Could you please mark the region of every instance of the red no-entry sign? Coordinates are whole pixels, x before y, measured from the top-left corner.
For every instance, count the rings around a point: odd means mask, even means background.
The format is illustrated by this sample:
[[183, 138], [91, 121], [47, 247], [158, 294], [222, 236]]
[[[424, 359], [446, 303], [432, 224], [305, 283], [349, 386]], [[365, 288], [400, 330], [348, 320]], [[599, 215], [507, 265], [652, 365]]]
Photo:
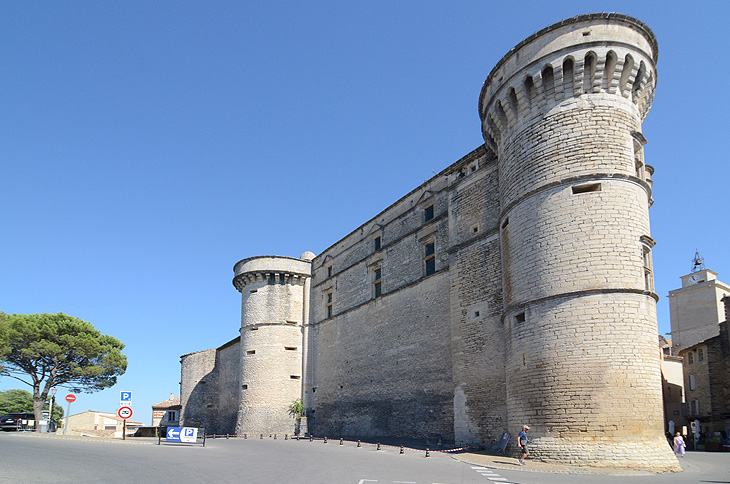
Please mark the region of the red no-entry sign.
[[65, 398], [67, 402], [74, 402], [76, 400], [76, 396], [72, 394], [67, 394]]

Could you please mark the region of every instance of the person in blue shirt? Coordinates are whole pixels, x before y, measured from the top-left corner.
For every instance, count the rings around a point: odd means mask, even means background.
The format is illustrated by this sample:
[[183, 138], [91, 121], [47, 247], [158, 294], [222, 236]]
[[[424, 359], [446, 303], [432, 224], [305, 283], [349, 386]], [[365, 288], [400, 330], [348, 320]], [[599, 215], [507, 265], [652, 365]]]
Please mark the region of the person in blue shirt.
[[524, 459], [529, 455], [528, 446], [529, 440], [527, 436], [527, 432], [529, 431], [529, 426], [524, 425], [521, 432], [519, 433], [517, 441], [519, 447], [521, 451], [521, 457], [518, 461], [520, 465], [525, 465]]

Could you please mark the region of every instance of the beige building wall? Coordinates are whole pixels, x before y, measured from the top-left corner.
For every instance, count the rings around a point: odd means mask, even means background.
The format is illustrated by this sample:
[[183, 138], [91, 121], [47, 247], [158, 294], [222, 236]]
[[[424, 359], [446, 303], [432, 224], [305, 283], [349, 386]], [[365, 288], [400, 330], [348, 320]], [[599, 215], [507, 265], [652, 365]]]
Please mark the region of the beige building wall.
[[669, 421], [674, 422], [674, 431], [682, 431], [686, 435], [686, 429], [683, 431], [686, 426], [683, 410], [685, 399], [683, 363], [682, 357], [678, 356], [664, 355], [662, 359], [662, 374], [665, 420], [665, 430], [671, 432]]
[[[71, 415], [68, 418], [68, 427], [65, 431], [65, 435], [83, 435], [99, 437], [108, 437], [121, 438], [124, 427], [124, 420], [120, 418], [114, 413], [92, 411], [90, 410], [79, 414]], [[126, 427], [128, 435], [134, 434], [137, 428], [141, 427], [143, 423], [127, 419]], [[58, 433], [63, 433], [63, 430], [59, 430]]]
[[719, 335], [719, 323], [724, 320], [723, 296], [730, 294], [730, 286], [718, 280], [715, 272], [705, 269], [681, 277], [683, 287], [669, 292], [669, 297], [672, 338], [675, 353], [683, 349], [715, 336]]

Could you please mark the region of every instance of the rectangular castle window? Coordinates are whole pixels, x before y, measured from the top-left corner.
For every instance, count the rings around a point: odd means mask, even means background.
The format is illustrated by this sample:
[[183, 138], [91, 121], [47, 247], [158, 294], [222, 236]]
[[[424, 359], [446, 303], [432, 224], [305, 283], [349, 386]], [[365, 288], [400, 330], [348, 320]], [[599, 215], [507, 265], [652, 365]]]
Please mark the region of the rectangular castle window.
[[698, 352], [698, 357], [699, 361], [704, 361], [704, 351], [703, 349], [699, 349]]
[[290, 379], [293, 380], [300, 380], [301, 378], [301, 376], [299, 375], [290, 375]]
[[589, 184], [585, 184], [572, 186], [572, 193], [577, 194], [601, 191], [601, 183], [591, 183]]
[[328, 265], [330, 266], [327, 266], [327, 277], [330, 278], [332, 277], [333, 273], [333, 269], [332, 265]]
[[242, 387], [242, 389], [248, 389], [248, 385], [247, 384], [243, 384]]
[[254, 350], [247, 350], [246, 353], [248, 355], [253, 355], [257, 352]]
[[696, 390], [696, 383], [695, 376], [694, 374], [690, 374], [688, 377], [689, 385], [689, 390], [693, 391]]
[[432, 205], [428, 205], [424, 210], [424, 220], [427, 222], [433, 219], [434, 217], [434, 206]]
[[435, 241], [429, 241], [424, 246], [424, 254], [425, 269], [426, 277], [435, 273]]
[[332, 291], [328, 291], [326, 297], [326, 310], [327, 318], [331, 318], [333, 314], [333, 295]]
[[522, 312], [515, 315], [515, 321], [518, 323], [522, 323], [526, 321], [526, 317], [525, 312]]
[[374, 250], [377, 251], [381, 249], [381, 237], [379, 236], [374, 238]]
[[381, 267], [376, 267], [373, 271], [373, 279], [374, 297], [377, 298], [381, 297], [382, 293], [382, 271]]

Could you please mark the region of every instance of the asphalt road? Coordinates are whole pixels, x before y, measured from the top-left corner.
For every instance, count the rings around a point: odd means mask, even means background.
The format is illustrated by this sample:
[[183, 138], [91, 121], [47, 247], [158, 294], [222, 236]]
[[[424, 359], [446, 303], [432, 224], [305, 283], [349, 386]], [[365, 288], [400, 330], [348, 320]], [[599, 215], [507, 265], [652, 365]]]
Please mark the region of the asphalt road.
[[325, 444], [320, 442], [262, 439], [208, 439], [206, 446], [181, 444], [158, 445], [150, 440], [113, 441], [29, 435], [1, 432], [0, 437], [0, 484], [75, 483], [143, 484], [148, 483], [212, 483], [391, 484], [488, 484], [492, 483], [547, 484], [569, 483], [614, 484], [618, 482], [643, 484], [730, 483], [730, 453], [688, 453], [684, 473], [658, 476], [619, 476], [534, 473], [526, 470], [489, 469], [456, 460], [449, 454], [433, 453], [426, 459], [424, 452], [407, 450], [401, 455], [398, 448], [384, 447], [379, 452], [371, 444], [358, 448], [352, 442], [341, 446], [334, 439]]

